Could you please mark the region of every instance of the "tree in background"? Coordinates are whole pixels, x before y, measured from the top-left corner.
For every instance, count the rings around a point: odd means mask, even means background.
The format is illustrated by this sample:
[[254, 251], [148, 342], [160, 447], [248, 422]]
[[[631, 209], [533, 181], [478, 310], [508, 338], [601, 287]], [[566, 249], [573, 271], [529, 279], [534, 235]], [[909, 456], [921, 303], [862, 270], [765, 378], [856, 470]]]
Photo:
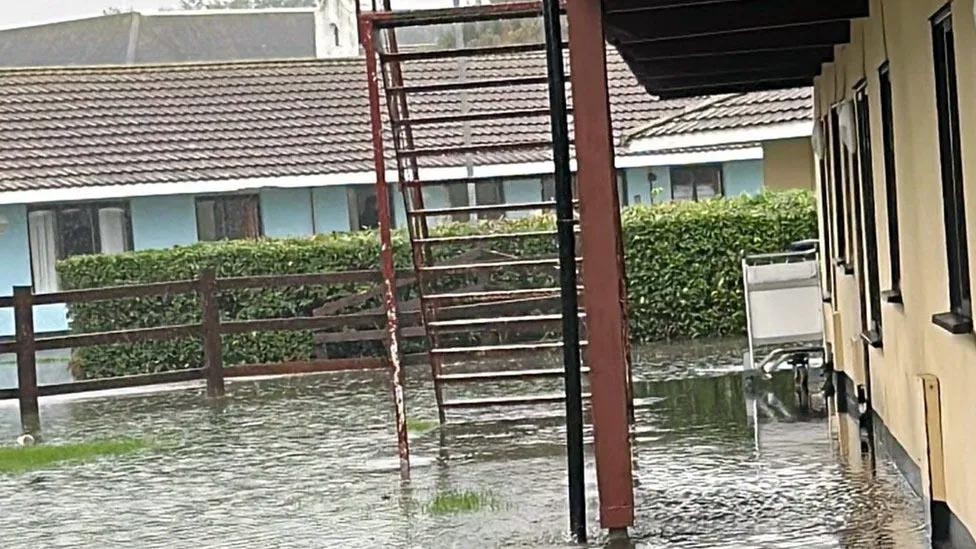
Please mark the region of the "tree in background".
[[[472, 47], [479, 47], [534, 43], [541, 42], [544, 36], [541, 18], [535, 19], [499, 20], [463, 24], [462, 31], [465, 46]], [[437, 35], [437, 45], [442, 48], [450, 48], [456, 46], [456, 36], [453, 26], [445, 26]]]
[[217, 9], [248, 9], [281, 8], [315, 7], [317, 4], [316, 0], [180, 0], [180, 8], [186, 10]]

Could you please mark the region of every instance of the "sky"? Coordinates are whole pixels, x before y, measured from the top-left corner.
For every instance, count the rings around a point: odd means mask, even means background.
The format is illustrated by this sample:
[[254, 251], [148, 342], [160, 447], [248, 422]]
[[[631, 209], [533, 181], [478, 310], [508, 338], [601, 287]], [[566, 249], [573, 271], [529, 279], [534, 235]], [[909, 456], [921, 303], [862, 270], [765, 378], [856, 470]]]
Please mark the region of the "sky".
[[[178, 5], [179, 0], [0, 0], [0, 29], [33, 25], [65, 20], [101, 15], [106, 8], [132, 9], [146, 11], [153, 11]], [[395, 8], [411, 7], [420, 8], [443, 6], [449, 0], [402, 0], [393, 2]]]

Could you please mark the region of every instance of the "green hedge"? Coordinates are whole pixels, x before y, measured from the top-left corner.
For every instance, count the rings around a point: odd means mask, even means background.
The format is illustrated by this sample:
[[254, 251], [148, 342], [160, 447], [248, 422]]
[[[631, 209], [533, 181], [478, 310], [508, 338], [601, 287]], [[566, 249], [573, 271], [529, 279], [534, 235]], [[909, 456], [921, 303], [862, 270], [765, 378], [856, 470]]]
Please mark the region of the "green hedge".
[[[631, 336], [638, 342], [687, 337], [718, 336], [740, 333], [745, 329], [739, 260], [742, 253], [781, 251], [788, 243], [816, 235], [815, 203], [809, 192], [789, 192], [696, 203], [682, 203], [626, 208], [623, 213], [630, 307]], [[379, 248], [375, 232], [323, 235], [306, 239], [268, 240], [207, 243], [170, 249], [135, 252], [111, 256], [78, 256], [57, 264], [65, 288], [85, 288], [132, 283], [191, 279], [204, 267], [213, 267], [223, 277], [368, 269], [377, 269]], [[168, 342], [94, 347], [75, 350], [73, 363], [76, 373], [90, 378], [200, 366], [203, 352], [195, 339]], [[186, 296], [134, 299], [73, 305], [69, 312], [76, 333], [199, 321], [199, 306], [195, 296]], [[339, 296], [369, 289], [360, 285], [227, 292], [219, 297], [222, 319], [274, 318], [310, 315], [314, 308]], [[264, 362], [308, 358], [315, 352], [311, 334], [306, 332], [229, 335], [223, 340], [226, 364]], [[527, 219], [450, 225], [435, 229], [437, 235], [457, 235], [493, 231], [536, 231], [555, 228], [552, 216], [541, 216]], [[492, 249], [518, 258], [537, 257], [555, 252], [555, 240], [547, 237], [498, 242]], [[557, 284], [553, 273], [531, 277], [502, 272], [491, 275], [489, 288], [510, 288]], [[398, 268], [410, 269], [410, 251], [404, 232], [393, 234]], [[472, 282], [468, 276], [447, 277], [441, 284], [446, 289]], [[367, 345], [339, 346], [339, 353], [376, 352]], [[438, 253], [445, 258], [463, 252], [461, 246], [439, 248]], [[416, 290], [408, 287], [400, 297], [408, 300]]]

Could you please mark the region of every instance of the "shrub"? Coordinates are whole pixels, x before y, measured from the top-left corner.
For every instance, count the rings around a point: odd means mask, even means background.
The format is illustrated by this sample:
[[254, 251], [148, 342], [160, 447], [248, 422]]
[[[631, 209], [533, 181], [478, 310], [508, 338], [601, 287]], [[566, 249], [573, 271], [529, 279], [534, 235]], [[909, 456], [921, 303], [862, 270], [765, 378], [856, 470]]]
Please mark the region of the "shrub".
[[[680, 203], [626, 208], [622, 215], [627, 263], [631, 337], [638, 342], [687, 337], [720, 336], [743, 332], [745, 325], [739, 257], [744, 253], [778, 252], [791, 242], [816, 235], [816, 210], [810, 192], [789, 192], [696, 203]], [[223, 242], [105, 256], [77, 256], [57, 264], [65, 288], [84, 288], [196, 278], [202, 267], [214, 267], [220, 277], [372, 269], [378, 268], [379, 241], [373, 232], [326, 234], [311, 238]], [[77, 348], [72, 361], [76, 374], [91, 378], [201, 366], [202, 350], [198, 340], [181, 340], [168, 342]], [[118, 300], [72, 305], [69, 312], [75, 333], [198, 322], [200, 311], [196, 295]], [[369, 290], [369, 286], [348, 285], [225, 292], [219, 298], [222, 319], [231, 320], [309, 316], [317, 306], [343, 295]], [[309, 358], [315, 351], [311, 332], [293, 332], [224, 336], [225, 364], [268, 362]], [[497, 231], [512, 232], [552, 230], [556, 227], [551, 215], [530, 218], [441, 226], [434, 231], [437, 236], [455, 236]], [[555, 238], [542, 236], [511, 241], [494, 241], [493, 251], [521, 258], [549, 255], [555, 251]], [[486, 280], [490, 289], [533, 287], [557, 284], [556, 272], [531, 276], [501, 271]], [[403, 230], [393, 232], [397, 268], [411, 268], [409, 243]], [[437, 282], [440, 288], [456, 288], [473, 281], [471, 276], [451, 276]], [[441, 259], [457, 255], [469, 246], [440, 246], [437, 251]], [[353, 354], [372, 350], [367, 346], [349, 344], [339, 350]], [[416, 290], [408, 287], [401, 295], [402, 300], [414, 297]]]

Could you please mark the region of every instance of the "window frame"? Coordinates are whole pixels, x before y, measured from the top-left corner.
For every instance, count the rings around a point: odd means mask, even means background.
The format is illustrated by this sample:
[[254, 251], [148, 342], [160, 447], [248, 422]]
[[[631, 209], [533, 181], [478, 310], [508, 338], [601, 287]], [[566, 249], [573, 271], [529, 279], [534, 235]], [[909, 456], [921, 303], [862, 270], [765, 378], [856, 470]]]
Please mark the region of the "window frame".
[[725, 198], [725, 186], [723, 165], [719, 163], [705, 163], [703, 164], [690, 164], [671, 166], [669, 168], [669, 182], [672, 201], [680, 201], [675, 198], [674, 188], [675, 182], [675, 172], [680, 171], [693, 171], [699, 169], [714, 169], [718, 176], [718, 190], [716, 194], [711, 197], [703, 199], [699, 199], [698, 192], [698, 185], [693, 176], [692, 193], [690, 201], [694, 202], [698, 202], [702, 200]]
[[55, 255], [56, 261], [61, 261], [73, 256], [86, 254], [65, 255], [62, 230], [62, 212], [71, 209], [83, 209], [87, 211], [91, 222], [93, 255], [102, 255], [102, 237], [98, 214], [100, 210], [113, 208], [123, 210], [125, 222], [123, 229], [124, 252], [134, 251], [134, 243], [131, 210], [129, 200], [100, 200], [96, 201], [77, 203], [65, 202], [29, 205], [26, 210], [28, 246], [28, 257], [30, 264], [31, 284], [32, 288], [36, 293], [36, 280], [37, 276], [34, 269], [35, 244], [31, 238], [30, 221], [30, 213], [49, 211], [54, 214]]
[[958, 74], [956, 66], [953, 22], [951, 3], [935, 14], [931, 20], [933, 47], [933, 63], [935, 75], [935, 95], [938, 123], [938, 139], [944, 215], [950, 310], [933, 316], [933, 323], [955, 334], [973, 332], [972, 301], [968, 243], [966, 223], [958, 92]]
[[840, 139], [839, 117], [837, 105], [830, 109], [830, 121], [829, 126], [830, 144], [829, 148], [832, 185], [833, 189], [834, 211], [834, 249], [835, 255], [833, 259], [836, 266], [845, 266], [845, 274], [849, 274], [846, 269], [848, 258], [846, 223], [847, 218], [846, 195], [844, 181], [843, 156], [844, 154]]
[[[260, 193], [246, 193], [218, 194], [199, 195], [194, 197], [194, 210], [197, 234], [197, 240], [201, 242], [217, 242], [233, 240], [259, 239], [265, 235], [264, 222], [261, 206]], [[233, 237], [215, 235], [215, 239], [205, 239], [201, 237], [200, 216], [200, 202], [213, 201], [215, 204], [215, 232], [219, 232], [217, 226], [216, 217], [218, 209], [217, 203], [229, 200], [243, 198], [249, 199], [253, 201], [257, 220], [257, 234], [253, 236]], [[227, 212], [223, 212], [225, 216]]]
[[880, 279], [878, 264], [879, 258], [877, 239], [876, 205], [874, 191], [873, 152], [871, 138], [870, 100], [866, 83], [857, 86], [854, 99], [855, 128], [857, 133], [857, 152], [859, 171], [857, 183], [860, 187], [859, 195], [861, 200], [859, 244], [859, 257], [863, 262], [861, 272], [861, 290], [866, 292], [865, 314], [862, 318], [862, 337], [873, 347], [878, 348], [882, 347], [882, 321]]
[[[823, 247], [822, 256], [827, 265], [830, 265], [833, 251], [831, 228], [833, 223], [832, 210], [830, 206], [831, 194], [829, 171], [829, 156], [826, 151], [827, 147], [824, 147], [824, 153], [820, 159], [819, 165], [820, 169], [819, 177], [820, 191], [821, 225], [821, 231], [823, 235]], [[826, 274], [825, 279], [826, 292], [825, 301], [833, 302], [834, 271], [831, 267]], [[822, 135], [827, 136], [828, 119], [827, 115], [823, 115], [816, 123], [820, 125]]]
[[890, 66], [887, 61], [879, 67], [879, 92], [881, 108], [882, 142], [885, 174], [886, 214], [888, 237], [889, 280], [890, 288], [881, 293], [886, 302], [899, 304], [903, 303], [901, 280], [901, 254], [900, 233], [897, 191], [897, 176], [895, 152], [895, 136], [892, 89], [890, 77]]

